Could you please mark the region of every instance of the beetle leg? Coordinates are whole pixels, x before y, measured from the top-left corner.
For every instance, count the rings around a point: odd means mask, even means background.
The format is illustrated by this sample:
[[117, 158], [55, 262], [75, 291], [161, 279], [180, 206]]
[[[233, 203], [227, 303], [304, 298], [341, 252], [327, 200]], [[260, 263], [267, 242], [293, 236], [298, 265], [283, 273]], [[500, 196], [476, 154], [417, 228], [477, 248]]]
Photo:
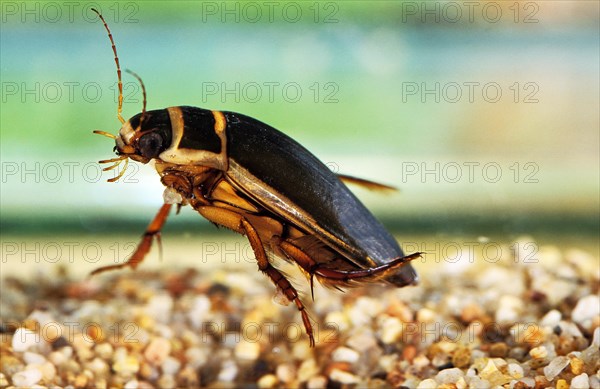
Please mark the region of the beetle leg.
[[101, 273], [122, 268], [129, 266], [134, 269], [144, 260], [151, 247], [153, 238], [156, 237], [160, 246], [160, 232], [167, 218], [172, 205], [164, 203], [152, 221], [147, 228], [142, 238], [135, 251], [125, 263], [101, 267], [93, 271], [90, 275], [92, 276]]
[[202, 206], [197, 208], [197, 211], [212, 222], [222, 225], [246, 236], [255, 254], [259, 270], [268, 276], [276, 286], [282, 291], [289, 301], [294, 302], [301, 314], [304, 326], [310, 341], [311, 348], [315, 346], [312, 325], [305, 307], [300, 299], [296, 290], [285, 276], [270, 263], [266, 254], [263, 243], [257, 231], [248, 220], [248, 219], [236, 212], [217, 207], [209, 206]]
[[287, 241], [281, 241], [279, 245], [283, 251], [299, 265], [304, 271], [310, 275], [311, 291], [311, 295], [313, 292], [313, 279], [315, 275], [325, 279], [343, 282], [354, 280], [372, 278], [385, 275], [382, 273], [392, 271], [417, 258], [421, 257], [421, 252], [414, 253], [410, 255], [396, 258], [385, 264], [372, 268], [356, 270], [337, 270], [325, 267], [318, 263], [297, 246]]

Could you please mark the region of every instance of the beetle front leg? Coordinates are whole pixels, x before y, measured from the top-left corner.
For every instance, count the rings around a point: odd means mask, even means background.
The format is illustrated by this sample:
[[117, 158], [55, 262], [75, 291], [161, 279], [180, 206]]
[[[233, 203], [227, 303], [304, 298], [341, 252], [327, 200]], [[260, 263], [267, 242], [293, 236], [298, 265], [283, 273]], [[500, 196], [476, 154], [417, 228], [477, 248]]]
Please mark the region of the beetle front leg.
[[257, 231], [248, 220], [244, 216], [232, 211], [221, 208], [210, 206], [202, 206], [197, 208], [198, 212], [211, 221], [224, 226], [244, 235], [247, 237], [255, 254], [259, 270], [268, 276], [272, 281], [284, 294], [288, 300], [295, 303], [302, 316], [303, 323], [309, 339], [311, 348], [315, 346], [312, 325], [305, 307], [300, 299], [296, 290], [285, 276], [270, 263], [266, 254], [263, 243]]
[[135, 251], [128, 260], [124, 263], [116, 265], [104, 266], [93, 271], [90, 275], [92, 276], [101, 273], [122, 268], [129, 266], [134, 269], [143, 261], [150, 250], [154, 236], [158, 239], [160, 245], [160, 232], [167, 218], [172, 205], [173, 204], [164, 203], [152, 221], [148, 226], [142, 238]]

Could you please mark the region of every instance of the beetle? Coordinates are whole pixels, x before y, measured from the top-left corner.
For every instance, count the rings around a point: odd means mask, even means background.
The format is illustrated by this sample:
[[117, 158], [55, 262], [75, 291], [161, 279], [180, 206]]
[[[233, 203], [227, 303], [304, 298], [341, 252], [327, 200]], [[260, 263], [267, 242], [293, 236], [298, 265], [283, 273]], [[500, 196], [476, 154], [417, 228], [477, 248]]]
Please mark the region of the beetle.
[[150, 250], [154, 238], [159, 238], [161, 230], [173, 205], [189, 205], [201, 215], [216, 225], [225, 227], [246, 236], [253, 250], [259, 268], [299, 310], [311, 347], [315, 344], [311, 322], [298, 293], [283, 273], [272, 265], [268, 252], [298, 265], [310, 283], [312, 297], [315, 276], [325, 286], [338, 288], [354, 286], [364, 282], [383, 280], [398, 287], [417, 283], [417, 274], [409, 262], [421, 256], [419, 252], [406, 256], [392, 236], [344, 184], [351, 183], [378, 190], [394, 189], [385, 185], [345, 175], [337, 175], [304, 147], [285, 134], [258, 120], [242, 114], [185, 106], [179, 106], [147, 111], [145, 88], [140, 76], [130, 71], [143, 87], [143, 110], [125, 122], [122, 116], [123, 101], [121, 71], [116, 48], [110, 29], [101, 14], [95, 10], [108, 33], [117, 66], [119, 94], [117, 115], [122, 125], [117, 136], [98, 130], [93, 132], [115, 139], [117, 157], [99, 162], [114, 164], [102, 170], [117, 169], [125, 161], [125, 167], [111, 181], [117, 181], [125, 172], [129, 159], [145, 164], [152, 160], [165, 188], [164, 203], [148, 227], [135, 251], [126, 262], [97, 269], [92, 274], [127, 267], [136, 268]]

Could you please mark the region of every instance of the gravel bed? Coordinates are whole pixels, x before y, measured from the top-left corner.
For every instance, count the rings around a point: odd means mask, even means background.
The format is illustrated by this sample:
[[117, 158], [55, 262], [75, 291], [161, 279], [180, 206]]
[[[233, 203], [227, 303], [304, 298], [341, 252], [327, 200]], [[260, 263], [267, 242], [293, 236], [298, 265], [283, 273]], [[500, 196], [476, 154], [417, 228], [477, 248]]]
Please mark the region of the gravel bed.
[[[539, 251], [536, 261], [527, 261], [508, 253], [494, 263], [465, 259], [456, 263], [427, 264], [431, 271], [422, 272], [419, 286], [399, 289], [382, 285], [371, 285], [342, 292], [316, 287], [314, 303], [307, 292], [304, 296], [315, 327], [316, 347], [311, 349], [295, 305], [282, 306], [282, 300], [266, 277], [256, 271], [230, 269], [207, 272], [207, 266], [197, 269], [171, 268], [159, 271], [120, 271], [89, 279], [70, 275], [66, 268], [57, 268], [56, 274], [41, 274], [27, 280], [14, 277], [2, 279], [0, 307], [0, 388], [69, 388], [298, 387], [309, 388], [340, 387], [403, 388], [600, 388], [600, 311], [598, 258], [579, 250], [561, 250], [553, 246]], [[306, 285], [302, 278], [294, 277], [296, 285]]]

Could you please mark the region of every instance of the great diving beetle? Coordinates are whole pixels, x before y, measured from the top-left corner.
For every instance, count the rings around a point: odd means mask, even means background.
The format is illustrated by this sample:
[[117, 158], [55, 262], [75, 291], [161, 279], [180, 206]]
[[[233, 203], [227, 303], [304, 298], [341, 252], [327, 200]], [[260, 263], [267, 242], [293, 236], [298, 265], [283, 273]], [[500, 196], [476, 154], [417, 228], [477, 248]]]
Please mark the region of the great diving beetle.
[[289, 301], [294, 302], [300, 312], [311, 346], [314, 346], [313, 330], [308, 314], [296, 290], [282, 273], [269, 262], [268, 252], [298, 265], [310, 282], [311, 294], [315, 277], [324, 285], [339, 288], [366, 282], [383, 280], [398, 287], [415, 284], [418, 277], [409, 261], [419, 257], [421, 252], [406, 256], [394, 238], [346, 186], [344, 182], [361, 185], [371, 189], [394, 189], [385, 185], [349, 176], [337, 175], [305, 148], [288, 136], [261, 121], [239, 113], [210, 110], [189, 106], [178, 106], [146, 112], [146, 95], [143, 83], [135, 73], [131, 72], [140, 82], [144, 96], [142, 112], [125, 121], [121, 114], [123, 101], [121, 72], [115, 44], [108, 25], [100, 13], [94, 9], [107, 30], [116, 62], [119, 88], [118, 117], [122, 124], [117, 136], [98, 130], [93, 132], [115, 139], [117, 157], [99, 162], [113, 164], [103, 170], [118, 169], [123, 161], [126, 165], [112, 181], [118, 180], [124, 174], [129, 158], [144, 164], [153, 161], [165, 187], [164, 203], [148, 227], [136, 250], [125, 263], [99, 268], [93, 274], [125, 267], [136, 268], [150, 250], [153, 238], [158, 237], [173, 204], [179, 207], [189, 205], [212, 223], [228, 228], [247, 237], [255, 255], [259, 270], [266, 274]]

